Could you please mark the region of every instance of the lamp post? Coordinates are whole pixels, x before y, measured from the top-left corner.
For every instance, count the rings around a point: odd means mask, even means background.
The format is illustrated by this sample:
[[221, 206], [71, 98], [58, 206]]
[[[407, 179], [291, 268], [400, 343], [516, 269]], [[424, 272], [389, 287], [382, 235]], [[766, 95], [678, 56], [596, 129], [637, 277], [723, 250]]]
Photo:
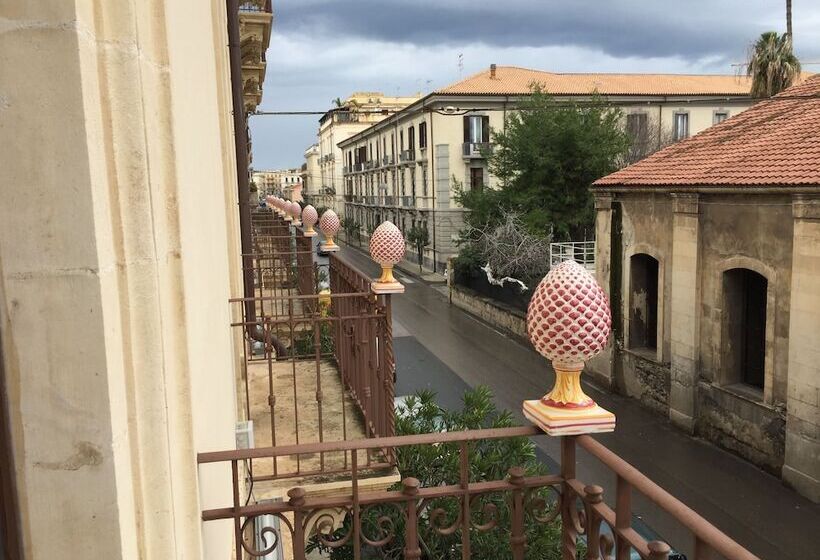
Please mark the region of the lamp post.
[[321, 217], [319, 225], [321, 230], [325, 237], [325, 241], [320, 246], [321, 250], [325, 252], [333, 252], [339, 250], [339, 246], [334, 242], [333, 237], [337, 234], [340, 227], [340, 222], [338, 217], [333, 210], [327, 210]]
[[392, 272], [394, 265], [401, 261], [404, 256], [406, 248], [404, 238], [400, 230], [391, 221], [385, 221], [376, 228], [371, 236], [369, 245], [371, 257], [374, 261], [381, 265], [382, 271], [381, 277], [371, 283], [371, 292], [378, 294], [404, 293], [405, 287], [395, 279]]
[[616, 421], [614, 414], [602, 408], [583, 392], [580, 383], [580, 375], [586, 362], [604, 349], [610, 333], [611, 314], [606, 294], [587, 270], [574, 261], [565, 261], [552, 269], [538, 285], [528, 306], [527, 319], [527, 330], [530, 340], [537, 351], [551, 361], [556, 374], [555, 387], [541, 399], [524, 401], [523, 414], [549, 435], [570, 435], [614, 431]]

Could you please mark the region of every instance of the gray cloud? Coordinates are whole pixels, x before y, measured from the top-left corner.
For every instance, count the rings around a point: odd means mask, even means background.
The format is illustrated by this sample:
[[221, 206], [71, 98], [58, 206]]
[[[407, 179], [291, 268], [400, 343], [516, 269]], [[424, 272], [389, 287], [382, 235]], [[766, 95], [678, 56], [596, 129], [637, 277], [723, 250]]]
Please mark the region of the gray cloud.
[[[344, 98], [354, 91], [381, 91], [389, 95], [429, 91], [458, 80], [457, 55], [464, 54], [464, 77], [494, 63], [563, 72], [626, 72], [733, 73], [731, 63], [744, 61], [750, 42], [763, 30], [785, 27], [781, 0], [677, 0], [583, 0], [567, 1], [505, 0], [493, 3], [475, 0], [274, 0], [275, 20], [268, 61], [262, 110], [327, 110], [336, 96]], [[256, 169], [301, 166], [304, 149], [317, 140], [318, 116], [251, 118]], [[820, 61], [820, 7], [795, 2], [795, 48], [803, 61]], [[806, 66], [806, 70], [819, 71], [820, 66]]]
[[[568, 45], [599, 49], [612, 56], [676, 56], [699, 57], [734, 52], [765, 30], [786, 28], [783, 2], [768, 0], [617, 0], [581, 0], [567, 1], [545, 0], [509, 0], [495, 1], [463, 0], [279, 0], [275, 7], [288, 32], [319, 34], [328, 37], [352, 37], [418, 44], [452, 44], [481, 42], [489, 45], [533, 47]], [[817, 9], [801, 4], [795, 7], [795, 18]]]

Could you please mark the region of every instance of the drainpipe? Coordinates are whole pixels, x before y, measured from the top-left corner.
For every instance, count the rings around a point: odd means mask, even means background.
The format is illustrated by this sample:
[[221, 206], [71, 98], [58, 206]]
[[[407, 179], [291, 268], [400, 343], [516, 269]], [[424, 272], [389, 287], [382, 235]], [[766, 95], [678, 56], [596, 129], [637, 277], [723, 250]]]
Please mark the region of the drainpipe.
[[[241, 249], [242, 257], [244, 293], [246, 299], [254, 296], [254, 281], [252, 257], [251, 215], [250, 208], [250, 193], [248, 171], [249, 167], [247, 139], [247, 117], [244, 109], [243, 88], [241, 73], [241, 56], [239, 22], [239, 0], [226, 0], [230, 66], [230, 76], [232, 96], [235, 150], [237, 175]], [[252, 323], [256, 321], [256, 309], [253, 301], [245, 301], [245, 323]]]

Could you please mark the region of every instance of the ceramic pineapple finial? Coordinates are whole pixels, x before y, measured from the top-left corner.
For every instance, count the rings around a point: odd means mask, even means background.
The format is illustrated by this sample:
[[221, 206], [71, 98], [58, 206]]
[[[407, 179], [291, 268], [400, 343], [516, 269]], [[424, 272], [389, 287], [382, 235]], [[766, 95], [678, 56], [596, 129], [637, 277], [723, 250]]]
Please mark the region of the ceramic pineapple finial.
[[338, 217], [333, 210], [327, 210], [321, 217], [319, 225], [321, 230], [325, 237], [325, 241], [321, 245], [321, 249], [326, 252], [338, 251], [339, 247], [333, 240], [333, 238], [337, 233], [340, 227], [340, 222]]
[[553, 268], [538, 285], [529, 304], [527, 315], [527, 330], [530, 340], [537, 351], [551, 361], [556, 374], [555, 387], [539, 400], [532, 400], [523, 402], [523, 414], [551, 436], [613, 431], [615, 427], [615, 415], [599, 406], [583, 392], [580, 383], [580, 375], [586, 361], [598, 354], [605, 347], [610, 333], [611, 315], [607, 296], [589, 272], [575, 261], [565, 261]]
[[394, 265], [401, 261], [405, 253], [405, 242], [401, 232], [391, 221], [385, 221], [375, 229], [370, 239], [370, 257], [382, 267], [382, 273], [380, 278], [371, 283], [371, 289], [375, 294], [404, 293], [404, 286], [395, 279], [392, 272]]
[[293, 217], [290, 211], [290, 200], [285, 200], [282, 204], [282, 208], [284, 221], [289, 222], [293, 222]]
[[302, 234], [306, 237], [315, 237], [317, 234], [313, 227], [318, 220], [318, 215], [316, 209], [311, 205], [307, 205], [302, 211], [302, 222], [305, 228]]
[[292, 221], [292, 226], [301, 226], [301, 217], [302, 209], [300, 205], [295, 201], [291, 201], [288, 208]]

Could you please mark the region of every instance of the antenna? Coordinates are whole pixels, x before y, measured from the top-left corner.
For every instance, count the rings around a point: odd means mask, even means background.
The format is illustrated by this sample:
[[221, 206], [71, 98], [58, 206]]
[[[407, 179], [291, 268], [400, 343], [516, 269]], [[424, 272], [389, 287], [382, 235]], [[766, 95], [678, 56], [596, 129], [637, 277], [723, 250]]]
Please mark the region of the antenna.
[[463, 62], [464, 56], [463, 58], [463, 53], [459, 53], [458, 56], [458, 73], [459, 79], [461, 79], [463, 70]]

